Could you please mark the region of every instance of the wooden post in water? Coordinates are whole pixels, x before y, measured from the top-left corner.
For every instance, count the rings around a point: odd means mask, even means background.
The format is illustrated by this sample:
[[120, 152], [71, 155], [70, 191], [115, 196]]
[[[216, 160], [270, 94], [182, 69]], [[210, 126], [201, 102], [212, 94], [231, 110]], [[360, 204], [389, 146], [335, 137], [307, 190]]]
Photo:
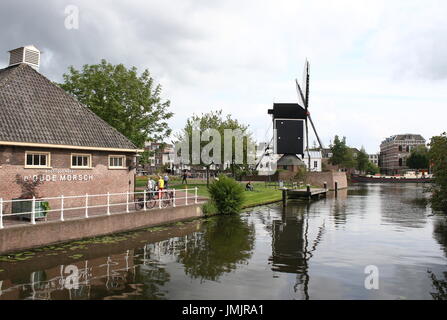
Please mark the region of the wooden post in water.
[[287, 205], [287, 191], [288, 190], [284, 189], [282, 191], [282, 197], [283, 207], [286, 207]]
[[338, 193], [338, 183], [339, 182], [335, 181], [335, 193], [336, 197]]
[[308, 199], [311, 200], [311, 195], [312, 197], [311, 190], [310, 184], [307, 184], [306, 191], [307, 191]]
[[327, 182], [324, 182], [324, 189], [327, 190]]

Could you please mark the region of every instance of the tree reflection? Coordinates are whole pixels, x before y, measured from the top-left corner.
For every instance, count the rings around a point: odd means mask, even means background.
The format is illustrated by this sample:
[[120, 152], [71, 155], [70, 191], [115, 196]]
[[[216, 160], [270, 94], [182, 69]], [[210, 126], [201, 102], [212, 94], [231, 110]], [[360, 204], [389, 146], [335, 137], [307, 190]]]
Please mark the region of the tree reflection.
[[443, 272], [444, 279], [442, 280], [438, 279], [433, 272], [429, 271], [428, 272], [430, 277], [432, 281], [434, 289], [437, 291], [435, 292], [430, 293], [434, 300], [447, 300], [447, 272]]
[[217, 281], [222, 274], [236, 270], [237, 264], [246, 263], [252, 255], [255, 234], [253, 225], [249, 225], [241, 220], [240, 216], [226, 216], [212, 219], [206, 223], [202, 234], [196, 234], [196, 237], [187, 242], [186, 248], [179, 253], [178, 261], [184, 265], [185, 273], [192, 278], [196, 278]]
[[[433, 287], [437, 292], [430, 293], [434, 300], [447, 300], [447, 272], [443, 272], [444, 279], [438, 279], [434, 273], [429, 270], [428, 272], [430, 277], [432, 281]], [[435, 222], [433, 237], [440, 243], [445, 253], [447, 254], [447, 222], [445, 219], [441, 219]]]

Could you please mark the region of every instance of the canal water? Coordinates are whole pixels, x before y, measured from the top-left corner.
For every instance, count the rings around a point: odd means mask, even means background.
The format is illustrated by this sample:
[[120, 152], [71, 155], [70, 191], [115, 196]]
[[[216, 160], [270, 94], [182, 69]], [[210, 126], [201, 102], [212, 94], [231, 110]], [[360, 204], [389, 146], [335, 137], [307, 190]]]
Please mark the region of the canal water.
[[[236, 216], [223, 216], [106, 237], [91, 239], [0, 257], [0, 299], [318, 299], [445, 299], [447, 290], [447, 225], [444, 217], [433, 213], [423, 200], [427, 196], [422, 185], [402, 184], [363, 184], [313, 202], [302, 201], [292, 202], [284, 210], [280, 203], [257, 207]], [[377, 279], [378, 289], [368, 289], [371, 282]]]

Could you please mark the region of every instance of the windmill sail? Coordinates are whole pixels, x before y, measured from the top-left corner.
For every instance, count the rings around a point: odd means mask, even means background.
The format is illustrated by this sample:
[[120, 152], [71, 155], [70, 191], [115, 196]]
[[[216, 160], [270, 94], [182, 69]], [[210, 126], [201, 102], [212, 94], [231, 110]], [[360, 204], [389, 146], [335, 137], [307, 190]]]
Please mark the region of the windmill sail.
[[306, 59], [304, 67], [303, 76], [302, 87], [303, 97], [304, 95], [303, 107], [305, 107], [307, 109], [309, 105], [309, 89], [310, 67], [309, 61]]

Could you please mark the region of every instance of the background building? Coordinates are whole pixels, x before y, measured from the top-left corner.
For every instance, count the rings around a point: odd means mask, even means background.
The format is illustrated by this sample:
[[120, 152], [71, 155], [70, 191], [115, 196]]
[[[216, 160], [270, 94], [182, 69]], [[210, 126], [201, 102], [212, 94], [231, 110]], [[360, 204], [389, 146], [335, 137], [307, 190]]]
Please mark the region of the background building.
[[307, 169], [312, 172], [321, 172], [322, 170], [322, 152], [320, 151], [315, 151], [309, 150], [310, 158], [311, 162], [310, 160], [311, 166], [309, 170], [309, 166], [308, 155], [307, 151], [305, 151], [303, 159], [302, 159], [305, 164]]
[[404, 173], [408, 168], [406, 165], [406, 160], [413, 148], [426, 144], [426, 140], [419, 134], [400, 134], [389, 137], [381, 143], [379, 164], [381, 169], [381, 173], [389, 175], [400, 174]]
[[378, 166], [379, 166], [379, 160], [380, 154], [378, 153], [374, 154], [369, 154], [368, 157], [370, 162]]

